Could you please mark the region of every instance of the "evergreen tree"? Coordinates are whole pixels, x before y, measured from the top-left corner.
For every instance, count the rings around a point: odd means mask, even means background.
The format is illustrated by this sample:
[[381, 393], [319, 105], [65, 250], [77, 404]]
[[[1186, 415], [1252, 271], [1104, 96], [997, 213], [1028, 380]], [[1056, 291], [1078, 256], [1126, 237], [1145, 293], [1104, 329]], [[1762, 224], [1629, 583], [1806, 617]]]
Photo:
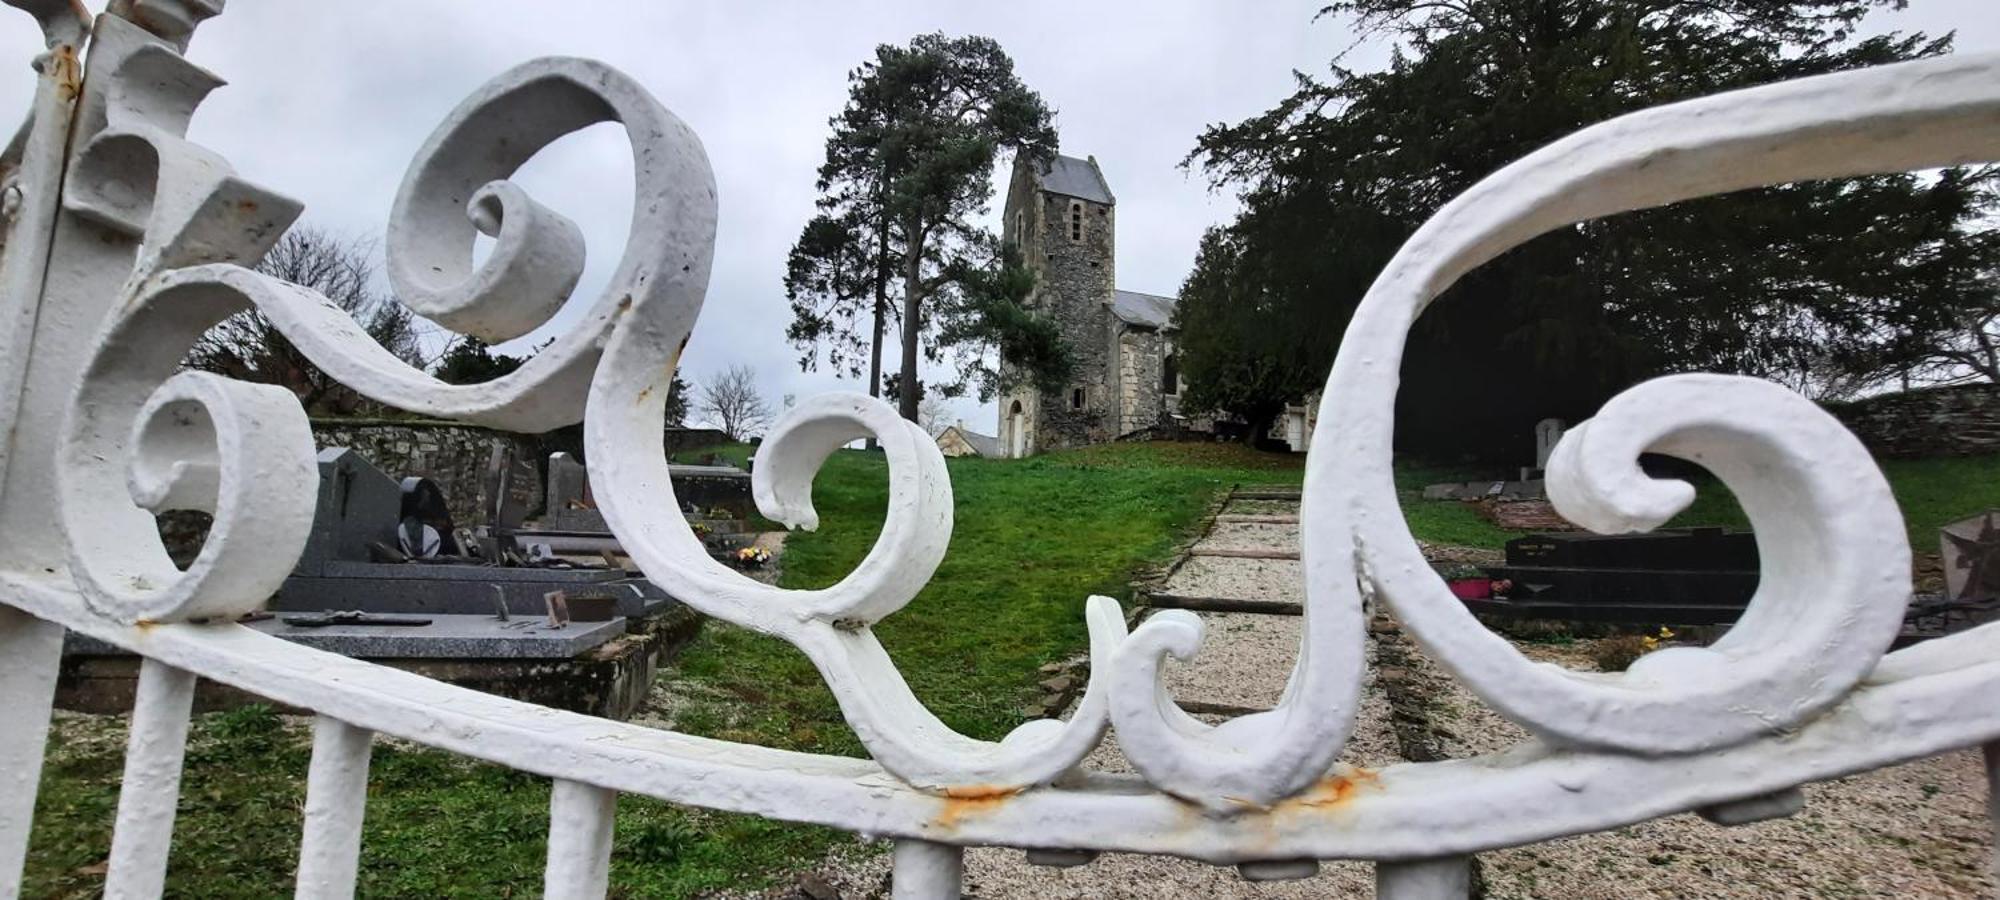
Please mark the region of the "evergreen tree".
[[959, 289], [938, 311], [939, 326], [938, 345], [951, 349], [959, 378], [940, 387], [940, 393], [949, 398], [971, 393], [983, 402], [1020, 385], [1030, 385], [1044, 394], [1058, 394], [1072, 380], [1075, 360], [1057, 321], [1028, 307], [1037, 279], [1015, 245], [1007, 244], [990, 247], [990, 257], [982, 265], [968, 266], [958, 276]]
[[[917, 382], [919, 354], [942, 359], [931, 303], [952, 297], [968, 263], [962, 258], [991, 239], [969, 221], [984, 210], [991, 194], [990, 176], [997, 153], [1006, 150], [1044, 160], [1055, 153], [1056, 138], [1048, 108], [1015, 74], [1010, 57], [989, 37], [916, 36], [907, 47], [882, 45], [870, 60], [850, 74], [850, 99], [835, 119], [819, 181], [822, 212], [834, 225], [808, 226], [793, 257], [810, 275], [797, 283], [805, 289], [794, 297], [793, 341], [828, 341], [850, 351], [865, 301], [855, 299], [864, 281], [873, 300], [867, 315], [880, 326], [891, 289], [900, 301], [901, 342], [899, 408], [905, 418], [916, 421], [921, 393]], [[798, 297], [813, 297], [802, 314]]]
[[[1180, 304], [1181, 350], [1191, 401], [1256, 419], [1322, 382], [1356, 303], [1395, 250], [1438, 207], [1496, 169], [1576, 129], [1649, 106], [1750, 85], [1948, 52], [1950, 39], [1893, 34], [1856, 40], [1852, 31], [1875, 0], [1339, 0], [1322, 14], [1353, 15], [1362, 28], [1393, 36], [1398, 48], [1386, 70], [1364, 74], [1335, 66], [1325, 80], [1299, 76], [1298, 91], [1273, 109], [1245, 122], [1208, 129], [1191, 158], [1219, 184], [1238, 184], [1244, 207], [1236, 222], [1208, 236]], [[1620, 387], [1652, 374], [1698, 369], [1759, 374], [1792, 380], [1809, 368], [1889, 368], [1968, 321], [1967, 308], [1992, 304], [1978, 277], [2000, 259], [1994, 236], [1972, 227], [1991, 204], [1994, 171], [1976, 169], [1803, 183], [1713, 197], [1581, 224], [1541, 236], [1466, 275], [1419, 322], [1405, 360], [1398, 424], [1399, 443], [1521, 456], [1532, 421], [1543, 416], [1586, 417]]]
[[494, 353], [488, 344], [476, 337], [461, 335], [439, 359], [432, 374], [440, 380], [453, 384], [472, 384], [490, 381], [517, 370], [528, 358]]

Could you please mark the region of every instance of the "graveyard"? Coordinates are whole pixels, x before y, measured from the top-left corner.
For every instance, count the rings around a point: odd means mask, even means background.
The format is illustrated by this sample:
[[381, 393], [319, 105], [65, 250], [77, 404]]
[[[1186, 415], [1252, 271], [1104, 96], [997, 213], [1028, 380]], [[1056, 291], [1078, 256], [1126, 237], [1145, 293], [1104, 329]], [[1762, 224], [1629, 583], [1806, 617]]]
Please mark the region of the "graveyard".
[[[1079, 599], [1094, 592], [1119, 597], [1135, 615], [1150, 594], [1241, 596], [1246, 607], [1299, 602], [1297, 562], [1228, 555], [1254, 549], [1291, 550], [1302, 458], [1225, 444], [1106, 445], [1021, 460], [956, 459], [949, 464], [958, 503], [951, 553], [923, 595], [879, 630], [913, 689], [954, 729], [996, 737], [1031, 716], [1067, 714], [1085, 675]], [[1707, 892], [1720, 883], [1782, 885], [1803, 877], [1827, 894], [1888, 883], [1949, 893], [1986, 891], [1982, 813], [1961, 782], [1978, 779], [1978, 761], [1963, 754], [1811, 789], [1801, 817], [1728, 832], [1686, 816], [1606, 835], [1499, 854], [1483, 869], [1490, 896], [1532, 896], [1639, 878], [1663, 891]], [[377, 749], [359, 891], [367, 895], [494, 895], [536, 883], [548, 806], [547, 784], [413, 745], [389, 741]], [[196, 717], [168, 891], [209, 896], [261, 896], [288, 890], [310, 736], [306, 719], [256, 705]], [[630, 798], [619, 806], [611, 885], [626, 896], [681, 896], [718, 891], [793, 897], [799, 886], [829, 885], [851, 897], [878, 896], [887, 861], [880, 848], [837, 832]], [[725, 739], [849, 757], [863, 752], [815, 670], [781, 641], [711, 621], [660, 672], [635, 721]], [[1487, 752], [1521, 739], [1518, 729], [1484, 708], [1384, 622], [1370, 636], [1375, 679], [1349, 760], [1361, 765]], [[34, 841], [53, 850], [30, 862], [30, 896], [91, 896], [107, 848], [125, 730], [122, 716], [58, 714]], [[1298, 617], [1213, 611], [1208, 645], [1171, 683], [1185, 709], [1214, 718], [1272, 704], [1296, 653]], [[884, 514], [884, 462], [878, 453], [837, 452], [814, 485], [824, 527], [786, 541], [779, 576], [785, 586], [812, 587], [838, 580], [870, 546]], [[968, 872], [978, 897], [1121, 896], [1121, 885], [1165, 883], [1227, 897], [1249, 888], [1227, 868], [1114, 855], [1077, 870], [1024, 866], [1017, 852], [973, 852]], [[1936, 528], [1978, 509], [2000, 506], [2000, 456], [1888, 463], [1917, 548], [1937, 547]], [[1453, 558], [1497, 565], [1504, 543], [1521, 535], [1498, 528], [1467, 504], [1423, 500], [1423, 486], [1487, 469], [1408, 463], [1398, 469], [1409, 525], [1440, 566]], [[1534, 657], [1589, 670], [1598, 638], [1546, 628], [1516, 641]], [[1318, 877], [1261, 891], [1254, 896], [1328, 896], [1366, 884], [1359, 864], [1329, 863]], [[1677, 525], [1743, 526], [1735, 506], [1711, 484]], [[751, 447], [717, 447], [720, 462], [747, 465]], [[1870, 841], [1823, 841], [1860, 825]], [[1799, 847], [1766, 866], [1764, 847]]]
[[1327, 0], [1313, 4], [1115, 3], [706, 5], [399, 4], [390, 17], [327, 4], [162, 0], [10, 0], [0, 104], [25, 115], [0, 158], [0, 808], [0, 897], [684, 897], [723, 900], [1130, 899], [2000, 896], [2000, 215], [2000, 25], [1977, 0]]

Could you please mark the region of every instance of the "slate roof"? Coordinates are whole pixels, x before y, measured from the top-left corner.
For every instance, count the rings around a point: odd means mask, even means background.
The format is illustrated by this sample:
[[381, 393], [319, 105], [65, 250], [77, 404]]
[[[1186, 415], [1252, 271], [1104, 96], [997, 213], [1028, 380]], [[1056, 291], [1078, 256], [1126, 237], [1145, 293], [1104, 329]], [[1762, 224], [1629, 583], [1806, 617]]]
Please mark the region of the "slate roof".
[[[1002, 456], [1000, 440], [996, 437], [976, 433], [957, 425], [947, 427], [946, 432], [954, 431], [982, 458], [998, 458]], [[942, 439], [944, 433], [940, 433], [939, 438]]]
[[1115, 200], [1097, 168], [1091, 161], [1058, 155], [1040, 175], [1038, 181], [1043, 190], [1092, 202], [1109, 205], [1115, 204]]
[[1001, 445], [998, 437], [980, 434], [966, 430], [961, 430], [961, 435], [967, 442], [982, 458], [997, 458], [1001, 456]]
[[1176, 298], [1123, 290], [1114, 290], [1112, 310], [1117, 317], [1128, 324], [1155, 329], [1164, 329], [1170, 326], [1174, 308], [1177, 302]]

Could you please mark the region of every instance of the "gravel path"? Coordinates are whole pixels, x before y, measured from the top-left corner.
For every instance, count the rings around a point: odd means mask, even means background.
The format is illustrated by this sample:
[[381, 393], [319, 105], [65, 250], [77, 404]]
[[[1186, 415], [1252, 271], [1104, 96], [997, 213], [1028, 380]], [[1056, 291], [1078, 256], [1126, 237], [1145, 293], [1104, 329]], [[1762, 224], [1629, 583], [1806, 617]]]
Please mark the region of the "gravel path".
[[1274, 602], [1302, 603], [1304, 599], [1302, 562], [1295, 560], [1271, 560], [1218, 557], [1193, 557], [1186, 560], [1161, 587], [1164, 592], [1186, 596], [1243, 598]]
[[[1616, 830], [1479, 855], [1479, 867], [1489, 898], [1758, 897], [1993, 897], [1996, 885], [1986, 870], [1991, 842], [1986, 822], [1983, 766], [1977, 752], [1964, 752], [1806, 788], [1807, 807], [1795, 817], [1734, 828], [1718, 827], [1688, 814]], [[1353, 737], [1341, 757], [1348, 764], [1378, 768], [1413, 754], [1459, 758], [1497, 751], [1530, 738], [1519, 726], [1495, 713], [1418, 651], [1392, 624], [1382, 623], [1368, 645], [1370, 675]], [[1177, 859], [1111, 854], [1074, 869], [1030, 865], [1019, 850], [974, 847], [966, 852], [967, 896], [990, 900], [1061, 898], [1312, 898], [1373, 896], [1372, 867], [1364, 863], [1330, 861], [1311, 879], [1265, 884], [1247, 882], [1233, 869]], [[1265, 709], [1276, 704], [1297, 656], [1301, 618], [1247, 613], [1201, 613], [1207, 628], [1196, 659], [1170, 667], [1166, 682], [1176, 700], [1194, 710]], [[1302, 602], [1302, 571], [1298, 561], [1195, 556], [1186, 560], [1160, 589], [1178, 595]], [[801, 885], [763, 893], [763, 897], [887, 897], [888, 855], [850, 845]], [[1297, 525], [1218, 522], [1199, 548], [1296, 548]], [[1582, 670], [1594, 670], [1592, 641], [1518, 644], [1529, 657]], [[1426, 545], [1433, 562], [1497, 562], [1495, 551]], [[1130, 767], [1109, 740], [1084, 763], [1087, 769], [1130, 772]], [[1237, 500], [1223, 513], [1295, 514], [1297, 503]], [[1395, 712], [1385, 682], [1403, 702], [1422, 707]], [[1382, 654], [1393, 663], [1378, 671], [1378, 647]]]
[[[1996, 886], [1986, 868], [1991, 842], [1985, 814], [1985, 780], [1979, 752], [1967, 751], [1803, 788], [1807, 807], [1796, 816], [1732, 828], [1716, 826], [1688, 813], [1616, 830], [1479, 855], [1489, 898], [1563, 897], [1992, 897]], [[1416, 667], [1431, 667], [1440, 688], [1440, 748], [1452, 759], [1492, 752], [1528, 739], [1529, 735], [1419, 656]], [[1532, 658], [1592, 672], [1591, 640], [1564, 645], [1524, 644], [1521, 649]]]

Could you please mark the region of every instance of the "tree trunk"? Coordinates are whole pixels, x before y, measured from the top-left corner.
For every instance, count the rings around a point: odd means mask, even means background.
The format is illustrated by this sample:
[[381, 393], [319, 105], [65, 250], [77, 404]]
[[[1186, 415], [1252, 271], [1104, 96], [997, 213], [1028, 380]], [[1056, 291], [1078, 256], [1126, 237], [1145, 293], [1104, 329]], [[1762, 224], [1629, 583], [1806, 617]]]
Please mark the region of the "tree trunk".
[[905, 305], [902, 339], [901, 369], [899, 384], [899, 414], [910, 422], [918, 422], [920, 399], [917, 366], [921, 328], [921, 306], [924, 298], [921, 284], [923, 237], [918, 221], [911, 219], [905, 223], [906, 244], [903, 271]]
[[874, 337], [868, 343], [868, 397], [882, 397], [882, 329], [889, 316], [889, 228], [888, 217], [884, 216], [876, 231], [875, 254], [875, 326]]
[[[888, 249], [889, 244], [887, 215], [878, 224], [878, 245], [876, 257], [873, 317], [872, 323], [868, 393], [871, 398], [879, 398], [882, 390], [882, 361], [887, 302], [886, 297], [886, 287], [889, 276]], [[866, 440], [865, 447], [871, 451], [878, 447], [877, 438], [871, 437]]]
[[1268, 432], [1279, 414], [1267, 412], [1259, 412], [1246, 417], [1248, 421], [1248, 427], [1242, 441], [1245, 445], [1254, 449], [1258, 447], [1259, 442]]

